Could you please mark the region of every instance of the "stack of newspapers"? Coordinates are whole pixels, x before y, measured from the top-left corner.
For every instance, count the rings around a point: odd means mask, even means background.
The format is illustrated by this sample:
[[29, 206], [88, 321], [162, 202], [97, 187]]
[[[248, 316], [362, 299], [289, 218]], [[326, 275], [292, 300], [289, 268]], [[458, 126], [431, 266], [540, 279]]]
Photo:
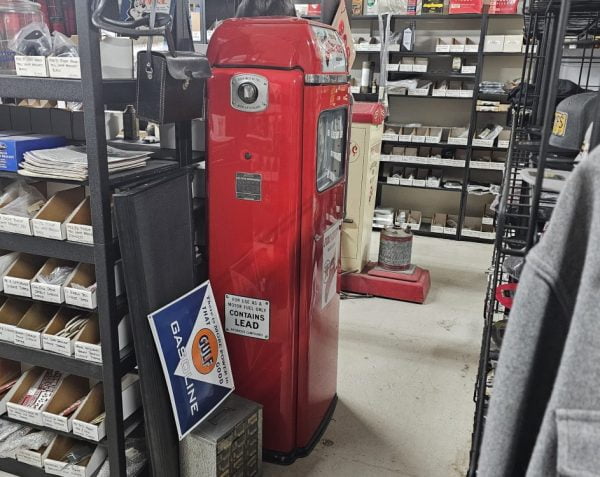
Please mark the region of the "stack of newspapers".
[[[83, 181], [88, 179], [88, 159], [85, 146], [69, 146], [57, 148], [28, 151], [24, 155], [24, 159], [20, 164], [19, 174], [32, 177], [41, 177]], [[146, 151], [133, 151], [117, 149], [109, 146], [107, 150], [108, 160], [108, 172], [112, 173], [146, 166], [150, 153]]]

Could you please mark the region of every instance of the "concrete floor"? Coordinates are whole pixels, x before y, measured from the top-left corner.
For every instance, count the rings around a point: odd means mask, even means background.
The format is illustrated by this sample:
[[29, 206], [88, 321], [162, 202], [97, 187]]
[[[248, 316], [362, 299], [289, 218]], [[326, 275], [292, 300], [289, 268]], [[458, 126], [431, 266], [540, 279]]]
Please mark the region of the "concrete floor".
[[[264, 476], [352, 476], [453, 477], [464, 476], [467, 471], [474, 406], [472, 399], [482, 330], [482, 313], [486, 279], [485, 272], [491, 260], [491, 245], [416, 237], [413, 249], [413, 262], [431, 271], [432, 287], [429, 297], [423, 306], [376, 298], [345, 300], [341, 307], [338, 386], [339, 402], [333, 419], [320, 442], [311, 455], [288, 467], [265, 464]], [[378, 251], [378, 234], [374, 234], [371, 250]]]

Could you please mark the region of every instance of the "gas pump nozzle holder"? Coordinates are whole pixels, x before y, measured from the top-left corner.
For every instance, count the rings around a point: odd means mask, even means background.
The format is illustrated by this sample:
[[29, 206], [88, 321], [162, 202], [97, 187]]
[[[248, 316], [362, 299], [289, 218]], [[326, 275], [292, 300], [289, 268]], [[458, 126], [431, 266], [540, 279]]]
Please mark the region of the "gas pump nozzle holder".
[[264, 457], [279, 463], [290, 463], [312, 450], [333, 414], [336, 398], [340, 265], [340, 230], [343, 217], [350, 98], [345, 49], [334, 28], [298, 18], [244, 18], [224, 21], [214, 32], [208, 50], [213, 76], [208, 83], [208, 151], [207, 162], [209, 233], [209, 276], [224, 324], [237, 393], [264, 405]]

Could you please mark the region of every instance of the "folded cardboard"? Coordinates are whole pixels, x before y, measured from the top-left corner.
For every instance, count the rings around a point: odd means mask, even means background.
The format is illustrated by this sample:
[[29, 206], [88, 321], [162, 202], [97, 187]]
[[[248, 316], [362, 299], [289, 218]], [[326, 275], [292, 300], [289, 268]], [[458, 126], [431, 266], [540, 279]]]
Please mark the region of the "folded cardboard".
[[42, 346], [44, 350], [71, 357], [74, 353], [75, 341], [81, 333], [81, 331], [74, 337], [57, 336], [58, 333], [62, 331], [70, 320], [82, 314], [78, 311], [66, 308], [60, 308], [54, 315], [42, 333]]
[[42, 349], [42, 331], [48, 324], [57, 311], [55, 306], [39, 303], [34, 303], [23, 316], [15, 328], [14, 343], [21, 346], [38, 349]]
[[33, 278], [30, 285], [31, 291], [31, 297], [36, 300], [59, 304], [64, 302], [64, 293], [63, 288], [64, 284], [51, 284], [38, 281], [41, 276], [47, 276], [58, 267], [68, 267], [74, 270], [76, 263], [69, 261], [50, 258], [45, 263], [39, 270]]
[[72, 465], [68, 465], [67, 462], [61, 460], [66, 453], [72, 448], [80, 442], [76, 439], [60, 435], [51, 442], [43, 457], [44, 463], [44, 469], [47, 474], [56, 475], [63, 477], [92, 477], [103, 463], [107, 456], [107, 451], [105, 447], [101, 446], [96, 446], [91, 456], [86, 458], [77, 464]]
[[17, 76], [42, 77], [48, 77], [49, 75], [47, 60], [45, 56], [29, 56], [15, 55], [14, 57], [16, 72]]
[[65, 301], [68, 304], [90, 309], [96, 308], [96, 279], [94, 266], [90, 264], [80, 263], [75, 269], [73, 273], [63, 288]]
[[60, 147], [65, 145], [65, 138], [60, 136], [53, 135], [33, 134], [27, 134], [29, 135], [0, 137], [0, 170], [17, 172], [19, 168], [19, 163], [23, 161], [23, 156], [26, 152], [34, 150], [45, 149]]
[[31, 297], [31, 281], [45, 262], [47, 258], [28, 254], [20, 254], [18, 258], [9, 268], [3, 278], [4, 288], [4, 293], [20, 296]]
[[26, 422], [40, 426], [42, 425], [42, 412], [48, 404], [49, 400], [44, 406], [39, 409], [35, 409], [31, 407], [21, 405], [20, 403], [30, 388], [36, 384], [47, 370], [40, 367], [32, 367], [24, 373], [14, 387], [14, 391], [6, 404], [8, 417], [21, 421]]
[[[76, 412], [73, 418], [73, 434], [97, 442], [103, 439], [106, 435], [105, 420], [98, 424], [92, 423], [96, 417], [105, 411], [103, 395], [103, 390], [102, 383], [97, 383], [85, 398], [82, 404]], [[123, 419], [125, 420], [141, 407], [141, 394], [139, 384], [139, 377], [133, 374], [128, 374], [121, 379]]]
[[65, 221], [70, 217], [75, 209], [85, 199], [85, 191], [83, 187], [80, 187], [61, 191], [51, 197], [35, 216], [32, 220], [33, 235], [41, 237], [59, 240], [66, 240], [67, 234]]
[[78, 401], [82, 401], [89, 391], [90, 384], [87, 378], [73, 375], [69, 375], [64, 378], [46, 407], [42, 414], [42, 421], [44, 426], [53, 429], [64, 432], [70, 432], [72, 428], [72, 424], [74, 416], [74, 412], [67, 416], [63, 415], [66, 410]]
[[445, 214], [439, 213], [435, 213], [432, 219], [431, 228], [431, 232], [443, 234], [446, 225], [447, 219], [447, 215]]
[[[77, 336], [74, 343], [74, 348], [75, 358], [87, 361], [90, 361], [101, 364], [102, 362], [102, 349], [98, 324], [98, 320], [96, 315], [90, 315], [88, 322]], [[131, 342], [131, 332], [127, 316], [122, 318], [118, 326], [119, 351], [125, 349]]]

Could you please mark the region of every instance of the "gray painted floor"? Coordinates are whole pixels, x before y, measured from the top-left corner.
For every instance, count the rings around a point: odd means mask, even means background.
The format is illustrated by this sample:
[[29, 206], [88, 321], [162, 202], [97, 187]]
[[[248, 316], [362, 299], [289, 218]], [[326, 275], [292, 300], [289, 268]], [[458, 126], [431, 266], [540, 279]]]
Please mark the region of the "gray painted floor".
[[[453, 477], [464, 476], [467, 468], [474, 408], [472, 399], [482, 330], [482, 313], [486, 279], [485, 272], [490, 263], [492, 247], [488, 245], [421, 237], [416, 237], [413, 252], [413, 262], [431, 271], [432, 289], [424, 306], [373, 298], [343, 301], [341, 310], [338, 388], [339, 402], [333, 419], [321, 441], [310, 456], [288, 467], [265, 464], [264, 476], [354, 476]], [[378, 233], [374, 235], [372, 250], [377, 251]]]

